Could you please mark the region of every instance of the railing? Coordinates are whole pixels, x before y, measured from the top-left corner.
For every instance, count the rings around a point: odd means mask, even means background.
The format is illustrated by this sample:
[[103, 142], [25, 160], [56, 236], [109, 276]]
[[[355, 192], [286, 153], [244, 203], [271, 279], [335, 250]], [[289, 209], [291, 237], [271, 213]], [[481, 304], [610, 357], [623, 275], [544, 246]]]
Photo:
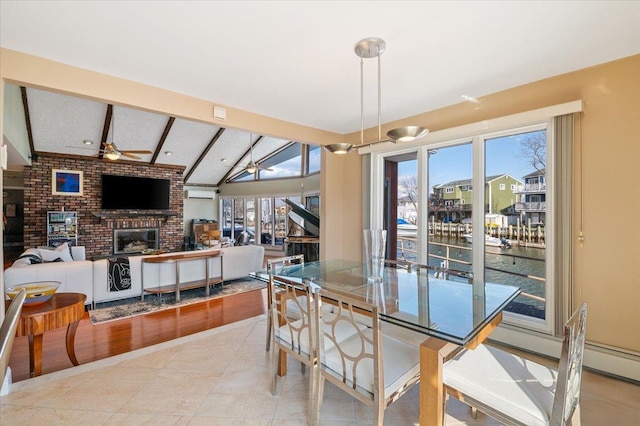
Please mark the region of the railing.
[[[509, 239], [512, 245], [516, 245], [527, 246], [537, 244], [541, 246], [545, 246], [545, 228], [541, 225], [511, 225], [504, 227], [498, 226], [494, 224], [489, 224], [484, 228], [483, 233], [493, 237], [499, 238], [503, 237]], [[465, 234], [472, 234], [472, 224], [435, 222], [431, 221], [427, 223], [429, 235], [438, 237], [463, 239]]]
[[536, 193], [541, 192], [545, 192], [546, 190], [546, 183], [528, 183], [530, 184], [518, 185], [516, 187], [515, 192], [518, 193], [527, 193], [532, 192]]
[[[462, 273], [468, 280], [471, 275], [469, 273], [457, 270], [455, 266], [452, 269], [451, 264], [459, 266], [472, 266], [471, 262], [459, 259], [452, 255], [451, 250], [454, 249], [458, 253], [461, 251], [471, 251], [471, 247], [462, 246], [451, 244], [433, 242], [429, 242], [430, 245], [439, 246], [445, 248], [445, 255], [440, 255], [429, 252], [429, 258], [440, 260], [441, 269], [438, 271], [439, 277], [448, 277], [449, 271], [453, 271], [455, 276], [461, 276]], [[409, 248], [411, 245], [415, 246], [416, 239], [412, 237], [397, 237], [397, 251], [404, 262], [414, 263], [417, 258], [417, 250]], [[526, 278], [543, 283], [547, 282], [545, 278], [497, 268], [485, 266], [485, 269], [520, 277]], [[514, 254], [507, 254], [500, 251], [495, 251], [487, 249], [485, 253], [494, 255], [505, 256], [515, 259], [544, 262], [544, 259]], [[521, 291], [521, 296], [539, 301], [544, 302], [546, 298]], [[413, 261], [407, 259], [413, 259]]]
[[515, 208], [516, 212], [523, 211], [546, 211], [546, 202], [517, 202]]

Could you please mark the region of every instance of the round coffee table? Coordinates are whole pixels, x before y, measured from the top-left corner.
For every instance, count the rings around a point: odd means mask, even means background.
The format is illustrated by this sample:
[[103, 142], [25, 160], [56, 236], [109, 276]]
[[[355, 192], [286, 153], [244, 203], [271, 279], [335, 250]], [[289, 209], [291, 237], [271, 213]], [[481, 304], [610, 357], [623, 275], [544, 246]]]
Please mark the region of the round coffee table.
[[32, 306], [24, 305], [21, 313], [16, 335], [29, 337], [30, 377], [42, 375], [42, 347], [43, 333], [47, 331], [62, 327], [67, 326], [66, 341], [66, 347], [67, 353], [73, 365], [79, 365], [75, 354], [74, 345], [75, 335], [79, 322], [85, 311], [84, 307], [87, 295], [79, 293], [56, 293], [46, 302]]

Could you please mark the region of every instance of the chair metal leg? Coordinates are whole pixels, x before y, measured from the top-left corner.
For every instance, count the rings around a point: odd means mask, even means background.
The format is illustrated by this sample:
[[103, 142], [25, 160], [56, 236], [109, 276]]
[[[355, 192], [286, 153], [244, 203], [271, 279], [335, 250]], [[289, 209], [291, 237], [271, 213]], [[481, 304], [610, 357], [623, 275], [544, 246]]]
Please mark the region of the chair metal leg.
[[281, 353], [283, 353], [279, 350], [275, 350], [273, 354], [272, 355], [272, 389], [271, 391], [273, 396], [277, 395], [277, 389], [278, 371], [279, 359]]
[[270, 350], [270, 345], [272, 337], [272, 332], [273, 322], [270, 311], [267, 315], [267, 322], [266, 343], [266, 351], [269, 352]]
[[319, 366], [315, 368], [319, 371], [316, 373], [317, 377], [315, 385], [316, 386], [315, 397], [315, 401], [313, 425], [319, 425], [320, 421], [320, 416], [323, 399], [324, 389], [324, 383], [325, 379], [320, 373]]

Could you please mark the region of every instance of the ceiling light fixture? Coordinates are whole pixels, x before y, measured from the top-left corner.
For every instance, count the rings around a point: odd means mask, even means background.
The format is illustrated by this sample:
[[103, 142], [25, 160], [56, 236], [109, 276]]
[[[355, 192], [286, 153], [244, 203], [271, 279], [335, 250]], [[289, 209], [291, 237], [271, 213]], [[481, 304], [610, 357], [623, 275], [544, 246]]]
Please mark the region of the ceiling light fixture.
[[[354, 51], [360, 58], [360, 78], [361, 100], [361, 125], [360, 144], [356, 145], [345, 143], [330, 144], [324, 146], [325, 150], [334, 154], [346, 154], [350, 152], [355, 148], [367, 146], [383, 142], [412, 142], [427, 135], [429, 130], [420, 126], [406, 126], [394, 129], [386, 133], [389, 139], [382, 139], [381, 128], [381, 62], [380, 57], [386, 48], [386, 43], [381, 38], [371, 37], [359, 41], [355, 46]], [[364, 144], [364, 58], [378, 58], [378, 140]]]
[[83, 143], [86, 145], [92, 145], [93, 143], [93, 141], [89, 140], [83, 140]]
[[168, 151], [168, 150], [164, 152], [165, 155], [170, 156], [172, 155], [172, 151]]
[[104, 153], [104, 156], [108, 159], [114, 161], [119, 159], [120, 157], [119, 153], [115, 151], [108, 151]]

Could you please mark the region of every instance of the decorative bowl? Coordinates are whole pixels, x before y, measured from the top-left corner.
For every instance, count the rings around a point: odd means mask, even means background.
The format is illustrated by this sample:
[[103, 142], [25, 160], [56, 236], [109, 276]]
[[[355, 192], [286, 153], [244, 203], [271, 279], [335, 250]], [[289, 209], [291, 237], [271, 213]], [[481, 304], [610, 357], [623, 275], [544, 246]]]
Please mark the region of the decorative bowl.
[[21, 289], [25, 288], [27, 291], [26, 297], [23, 305], [34, 305], [44, 303], [48, 301], [58, 289], [61, 283], [56, 281], [42, 281], [40, 282], [35, 282], [16, 285], [6, 288], [5, 292], [9, 297], [11, 299], [15, 298]]

